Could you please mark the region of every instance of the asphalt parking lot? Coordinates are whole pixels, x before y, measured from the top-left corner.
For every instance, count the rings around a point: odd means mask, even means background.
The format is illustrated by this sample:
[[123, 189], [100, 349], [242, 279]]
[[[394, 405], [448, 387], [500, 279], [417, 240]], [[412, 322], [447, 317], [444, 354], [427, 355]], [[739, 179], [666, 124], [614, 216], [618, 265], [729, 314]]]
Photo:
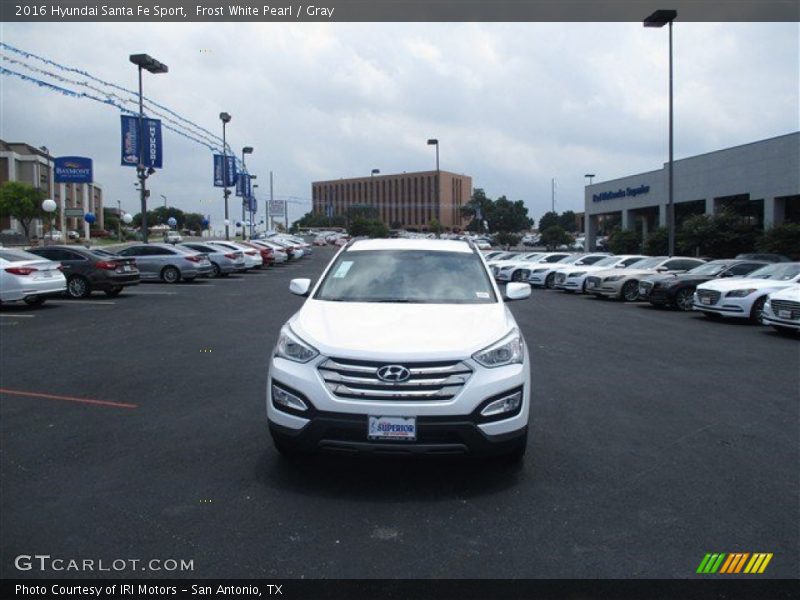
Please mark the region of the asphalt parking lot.
[[264, 397], [268, 356], [281, 325], [304, 301], [287, 291], [291, 277], [317, 277], [334, 250], [326, 247], [298, 263], [230, 278], [174, 285], [142, 284], [114, 299], [49, 302], [39, 310], [24, 306], [0, 308], [0, 420], [2, 497], [0, 574], [4, 577], [93, 576], [89, 573], [17, 571], [15, 556], [39, 553], [67, 559], [193, 559], [193, 572], [111, 572], [101, 576], [183, 577], [391, 578], [692, 577], [706, 552], [769, 552], [775, 555], [763, 577], [796, 578], [800, 544], [798, 529], [800, 343], [763, 327], [707, 320], [700, 316], [537, 289], [529, 300], [509, 304], [525, 334], [533, 359], [531, 434], [525, 465], [516, 468], [483, 461], [366, 460], [324, 456], [288, 463], [273, 450], [266, 427]]

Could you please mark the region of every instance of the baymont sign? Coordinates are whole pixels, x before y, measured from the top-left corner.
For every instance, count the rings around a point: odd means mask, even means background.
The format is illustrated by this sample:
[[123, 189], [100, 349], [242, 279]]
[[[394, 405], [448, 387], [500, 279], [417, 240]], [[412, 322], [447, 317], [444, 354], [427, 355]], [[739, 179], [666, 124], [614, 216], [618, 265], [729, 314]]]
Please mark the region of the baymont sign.
[[608, 191], [597, 194], [593, 194], [593, 202], [597, 202], [626, 197], [633, 197], [649, 193], [651, 187], [643, 184], [634, 188], [629, 187], [625, 189], [621, 189], [614, 191]]

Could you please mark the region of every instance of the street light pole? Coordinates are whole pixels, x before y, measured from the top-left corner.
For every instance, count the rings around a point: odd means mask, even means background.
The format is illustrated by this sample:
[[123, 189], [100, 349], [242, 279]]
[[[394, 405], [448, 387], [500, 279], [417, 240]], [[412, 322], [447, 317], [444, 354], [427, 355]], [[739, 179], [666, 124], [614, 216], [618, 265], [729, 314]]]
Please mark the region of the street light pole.
[[228, 203], [229, 191], [227, 185], [227, 153], [226, 130], [226, 124], [231, 121], [231, 116], [225, 112], [221, 112], [219, 116], [223, 126], [223, 153], [222, 174], [224, 193], [223, 191], [224, 201], [225, 231], [225, 238], [227, 242], [229, 239], [229, 210]]
[[164, 199], [164, 208], [167, 209], [168, 207], [167, 198], [165, 195], [161, 194], [160, 197]]
[[[375, 206], [374, 178], [374, 175], [381, 173], [379, 169], [372, 169], [370, 179], [370, 204]], [[378, 217], [380, 220], [380, 212], [378, 209]]]
[[592, 184], [593, 179], [595, 176], [595, 174], [585, 174], [584, 177], [589, 179], [588, 185], [591, 186]]
[[672, 30], [673, 21], [677, 16], [677, 10], [657, 10], [646, 18], [642, 24], [646, 27], [663, 27], [665, 23], [669, 25], [669, 147], [667, 225], [668, 231], [668, 253], [670, 257], [674, 256], [675, 250], [674, 194], [674, 163], [673, 148], [674, 144], [673, 125], [673, 53]]
[[439, 221], [440, 201], [440, 177], [439, 154], [439, 139], [428, 139], [427, 142], [428, 145], [434, 145], [436, 148], [436, 174], [435, 178], [436, 198], [436, 211], [434, 211], [435, 216]]
[[153, 74], [168, 73], [168, 66], [145, 54], [129, 55], [130, 62], [137, 65], [138, 69], [139, 103], [138, 130], [138, 144], [139, 152], [137, 168], [137, 174], [140, 185], [141, 223], [143, 242], [147, 244], [148, 238], [146, 200], [148, 196], [145, 183], [148, 176], [155, 172], [153, 168], [145, 169], [144, 160], [143, 92], [142, 75], [143, 68]]

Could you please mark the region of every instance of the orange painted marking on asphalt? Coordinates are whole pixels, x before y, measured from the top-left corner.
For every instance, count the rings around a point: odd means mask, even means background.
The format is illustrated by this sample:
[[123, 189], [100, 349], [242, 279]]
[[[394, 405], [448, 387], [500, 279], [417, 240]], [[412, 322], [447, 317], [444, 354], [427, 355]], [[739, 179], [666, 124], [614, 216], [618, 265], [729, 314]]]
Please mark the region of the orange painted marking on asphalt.
[[20, 396], [58, 400], [74, 402], [95, 405], [132, 409], [138, 408], [138, 405], [134, 404], [109, 401], [91, 399], [41, 393], [23, 391], [0, 388], [0, 394], [16, 395]]

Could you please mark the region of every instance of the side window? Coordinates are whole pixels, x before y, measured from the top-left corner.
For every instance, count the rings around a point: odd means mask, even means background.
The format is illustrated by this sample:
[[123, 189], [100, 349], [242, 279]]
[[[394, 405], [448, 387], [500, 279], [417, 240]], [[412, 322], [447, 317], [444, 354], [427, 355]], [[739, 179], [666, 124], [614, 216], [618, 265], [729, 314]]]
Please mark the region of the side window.
[[676, 259], [668, 261], [663, 264], [670, 270], [688, 270], [703, 263], [697, 261], [693, 261], [682, 259]]
[[82, 261], [87, 261], [84, 257], [74, 252], [67, 250], [60, 250], [62, 256], [58, 260]]
[[50, 260], [56, 260], [55, 255], [56, 250], [48, 248], [35, 248], [27, 251], [30, 253]]
[[177, 253], [176, 251], [173, 251], [166, 248], [156, 247], [149, 247], [147, 255], [152, 256], [160, 256], [173, 255]]
[[122, 256], [140, 256], [145, 254], [142, 251], [143, 247], [139, 246], [131, 246], [133, 247], [124, 248], [117, 253]]
[[745, 275], [762, 266], [764, 266], [756, 263], [742, 263], [732, 266], [728, 271], [731, 276], [740, 276]]

